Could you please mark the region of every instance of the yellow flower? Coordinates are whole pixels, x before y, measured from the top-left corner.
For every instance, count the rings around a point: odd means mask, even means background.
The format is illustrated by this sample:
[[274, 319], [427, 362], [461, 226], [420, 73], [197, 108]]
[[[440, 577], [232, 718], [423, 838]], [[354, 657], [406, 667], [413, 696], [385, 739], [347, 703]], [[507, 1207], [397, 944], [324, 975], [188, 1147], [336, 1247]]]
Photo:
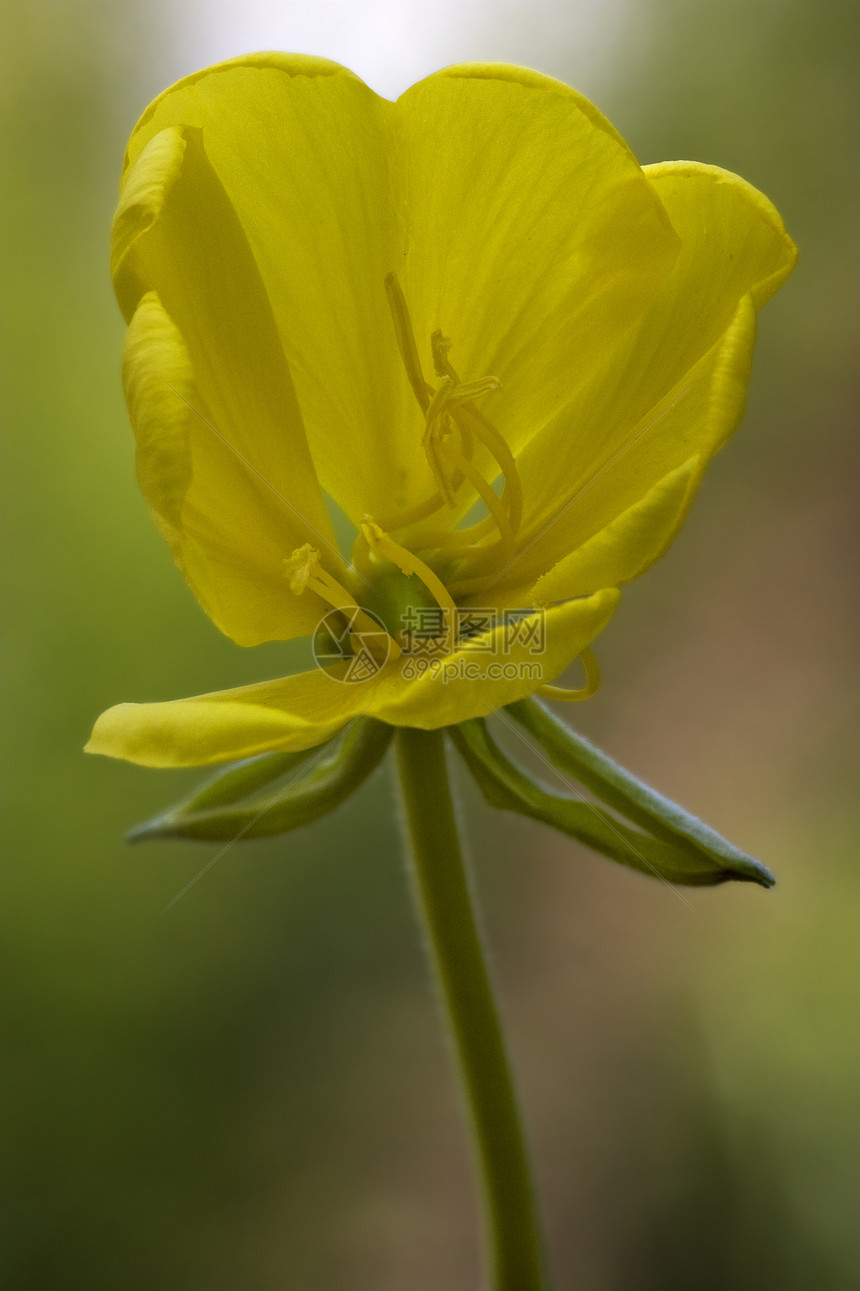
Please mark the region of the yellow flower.
[[[242, 645], [307, 636], [332, 612], [355, 646], [376, 625], [366, 680], [347, 685], [337, 667], [186, 700], [115, 707], [99, 718], [88, 749], [152, 766], [196, 765], [318, 745], [360, 714], [425, 730], [465, 722], [541, 689], [587, 649], [615, 610], [619, 585], [641, 574], [672, 543], [708, 463], [741, 418], [757, 310], [791, 272], [797, 253], [768, 199], [732, 173], [691, 162], [640, 167], [622, 139], [592, 105], [557, 80], [509, 66], [464, 65], [432, 75], [389, 103], [344, 68], [317, 58], [262, 53], [229, 62], [184, 79], [149, 106], [131, 136], [113, 235], [111, 272], [128, 328], [124, 357], [125, 392], [136, 437], [138, 478], [158, 525], [200, 603], [220, 629]], [[409, 671], [410, 643], [395, 617], [410, 605], [438, 611], [445, 665]], [[506, 611], [531, 611], [546, 630], [541, 654], [498, 618]], [[355, 548], [342, 555], [330, 517], [330, 499], [354, 525]], [[464, 610], [496, 615], [477, 637], [460, 632]]]

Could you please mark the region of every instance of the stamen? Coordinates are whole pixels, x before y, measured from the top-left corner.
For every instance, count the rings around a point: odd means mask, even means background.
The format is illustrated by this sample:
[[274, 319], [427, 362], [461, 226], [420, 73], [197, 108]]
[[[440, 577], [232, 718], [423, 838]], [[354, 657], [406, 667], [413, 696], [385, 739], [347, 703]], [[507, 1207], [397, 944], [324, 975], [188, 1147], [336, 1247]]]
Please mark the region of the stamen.
[[[493, 515], [487, 515], [480, 521], [464, 529], [448, 529], [434, 528], [429, 526], [409, 529], [408, 542], [410, 550], [425, 550], [438, 549], [457, 556], [474, 551], [484, 539], [497, 534], [497, 528]], [[393, 526], [382, 525], [388, 530]]]
[[422, 443], [427, 459], [443, 497], [449, 508], [454, 508], [455, 502], [453, 482], [445, 471], [440, 449], [442, 440], [448, 431], [447, 407], [452, 388], [452, 383], [449, 377], [444, 377], [433, 395], [425, 414], [426, 422]]
[[295, 550], [290, 557], [284, 560], [285, 573], [290, 574], [290, 588], [297, 595], [301, 595], [307, 585], [312, 571], [320, 558], [320, 553], [309, 544], [305, 544], [304, 546]]
[[424, 446], [429, 465], [438, 485], [444, 501], [449, 508], [454, 508], [455, 500], [451, 482], [445, 472], [440, 456], [438, 441], [434, 438], [429, 438]]
[[523, 497], [522, 486], [514, 457], [507, 443], [501, 434], [477, 408], [470, 404], [454, 413], [454, 418], [459, 426], [461, 420], [465, 421], [470, 430], [484, 445], [495, 459], [505, 480], [504, 497], [507, 504], [512, 531], [517, 532], [521, 521]]
[[[422, 443], [432, 470], [445, 500], [450, 507], [455, 506], [455, 485], [453, 476], [444, 470], [441, 457], [453, 458], [462, 478], [470, 481], [496, 518], [502, 513], [497, 498], [490, 485], [470, 463], [473, 451], [474, 434], [464, 418], [457, 417], [456, 410], [482, 394], [499, 387], [496, 377], [486, 377], [470, 384], [457, 385], [454, 379], [446, 374], [435, 391], [426, 412], [426, 427]], [[447, 444], [452, 419], [457, 428], [461, 443], [460, 454]], [[487, 438], [482, 428], [478, 436], [485, 443]], [[502, 532], [511, 528], [506, 516]]]
[[586, 700], [595, 694], [600, 684], [600, 672], [598, 664], [591, 650], [587, 648], [580, 653], [579, 657], [584, 667], [587, 682], [583, 688], [575, 690], [548, 684], [542, 686], [535, 692], [539, 697], [562, 702], [578, 702]]
[[473, 382], [456, 385], [448, 399], [449, 405], [453, 407], [465, 403], [493, 390], [499, 389], [502, 385], [496, 377], [488, 376]]
[[[320, 553], [309, 544], [305, 544], [284, 561], [285, 570], [290, 576], [290, 588], [297, 595], [301, 595], [307, 587], [348, 619], [353, 618], [355, 627], [373, 635], [380, 635], [380, 624], [368, 615], [345, 588], [320, 566]], [[401, 654], [400, 646], [391, 637], [391, 648], [395, 659]]]
[[437, 430], [440, 420], [444, 415], [454, 387], [454, 383], [450, 377], [445, 376], [431, 398], [425, 412], [425, 430], [422, 442], [425, 448], [434, 435], [438, 436], [441, 432]]
[[452, 342], [438, 330], [431, 335], [431, 347], [436, 373], [441, 377], [447, 377], [457, 389], [449, 401], [453, 405], [464, 405], [458, 413], [452, 414], [458, 427], [464, 429], [464, 422], [494, 457], [505, 480], [505, 496], [512, 529], [515, 533], [520, 526], [522, 511], [522, 488], [514, 457], [504, 437], [474, 405], [472, 400], [479, 395], [501, 386], [494, 376], [463, 385], [447, 357]]
[[[485, 572], [484, 574], [466, 578], [458, 579], [450, 584], [450, 590], [452, 594], [460, 597], [472, 595], [482, 591], [487, 587], [488, 576]], [[483, 552], [488, 551], [484, 547]]]
[[463, 456], [467, 461], [471, 461], [474, 455], [474, 436], [464, 419], [460, 418], [455, 424], [459, 433], [460, 443], [460, 450]]
[[501, 499], [475, 467], [450, 445], [446, 445], [444, 451], [451, 461], [471, 483], [484, 502], [498, 528], [503, 549], [508, 551], [512, 548], [514, 536], [509, 517]]
[[386, 558], [406, 576], [417, 576], [443, 611], [446, 624], [446, 634], [451, 648], [456, 637], [457, 608], [445, 585], [430, 567], [418, 557], [397, 543], [370, 517], [366, 516], [360, 525], [360, 530], [370, 548]]
[[408, 511], [391, 518], [384, 518], [381, 523], [384, 530], [400, 530], [426, 519], [437, 511], [445, 504], [445, 500], [441, 493], [437, 492], [431, 498]]
[[319, 595], [336, 609], [352, 612], [361, 608], [352, 596], [336, 579], [324, 570], [320, 563], [320, 553], [309, 544], [297, 549], [284, 562], [286, 572], [290, 574], [290, 588], [297, 595], [301, 595], [307, 586]]
[[395, 274], [389, 273], [384, 280], [399, 350], [411, 386], [422, 411], [426, 413], [429, 403], [429, 398], [433, 391], [424, 378], [406, 301]]

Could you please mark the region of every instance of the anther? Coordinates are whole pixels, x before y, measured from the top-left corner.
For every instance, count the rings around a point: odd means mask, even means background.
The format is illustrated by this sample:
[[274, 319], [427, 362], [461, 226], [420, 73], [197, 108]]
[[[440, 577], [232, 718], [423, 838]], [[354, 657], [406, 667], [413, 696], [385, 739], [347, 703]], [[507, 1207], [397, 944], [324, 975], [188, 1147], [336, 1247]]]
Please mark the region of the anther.
[[[379, 633], [379, 625], [376, 620], [370, 617], [343, 586], [321, 566], [319, 552], [309, 544], [305, 544], [284, 561], [285, 571], [290, 576], [290, 588], [297, 595], [301, 595], [307, 588], [352, 621], [356, 629], [374, 635]], [[392, 657], [396, 659], [401, 653], [399, 645], [391, 638]]]
[[290, 557], [284, 560], [285, 571], [290, 577], [290, 588], [297, 595], [301, 595], [305, 589], [315, 565], [319, 563], [320, 553], [309, 544], [305, 544], [304, 546], [295, 550]]
[[325, 571], [321, 564], [320, 553], [308, 543], [294, 551], [290, 557], [284, 561], [285, 570], [290, 576], [290, 588], [297, 595], [301, 595], [307, 587], [338, 610], [353, 612], [361, 609], [353, 596], [332, 576]]

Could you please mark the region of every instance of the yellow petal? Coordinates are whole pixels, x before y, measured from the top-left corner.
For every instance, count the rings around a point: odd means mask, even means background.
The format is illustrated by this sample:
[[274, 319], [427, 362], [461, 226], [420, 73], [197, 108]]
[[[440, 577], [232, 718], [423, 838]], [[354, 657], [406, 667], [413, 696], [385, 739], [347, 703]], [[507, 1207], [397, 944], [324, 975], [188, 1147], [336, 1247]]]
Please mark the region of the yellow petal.
[[357, 716], [374, 716], [395, 725], [411, 725], [431, 729], [483, 715], [534, 692], [538, 686], [558, 676], [607, 623], [619, 598], [615, 589], [605, 589], [595, 595], [570, 602], [523, 622], [515, 633], [503, 625], [482, 637], [477, 637], [447, 657], [443, 665], [414, 680], [404, 673], [406, 655], [392, 662], [369, 681], [348, 685], [319, 670], [256, 685], [166, 703], [122, 704], [108, 710], [98, 719], [86, 751], [156, 767], [204, 765], [247, 757], [273, 750], [302, 750], [320, 744]]
[[[387, 667], [377, 680], [370, 714], [394, 725], [433, 729], [488, 715], [496, 709], [533, 693], [539, 686], [555, 679], [606, 626], [617, 604], [619, 593], [611, 587], [523, 619], [516, 635], [505, 624], [465, 644], [414, 681], [403, 679], [407, 656]], [[543, 632], [542, 649], [537, 647]]]
[[429, 369], [429, 334], [439, 327], [452, 342], [449, 359], [465, 381], [493, 374], [502, 387], [481, 397], [481, 407], [516, 451], [575, 395], [588, 374], [588, 355], [616, 348], [636, 323], [675, 260], [679, 246], [662, 207], [623, 140], [595, 108], [568, 86], [535, 72], [503, 65], [467, 65], [451, 67], [413, 86], [397, 102], [399, 174], [410, 242], [399, 273], [422, 353]]
[[[535, 583], [545, 571], [552, 581], [542, 587], [556, 587], [552, 572], [559, 565], [558, 554], [563, 551], [561, 568], [577, 569], [576, 553], [593, 539], [599, 544], [584, 560], [590, 561], [601, 544], [605, 544], [599, 568], [614, 572], [614, 581], [621, 582], [644, 571], [671, 543], [683, 519], [708, 462], [735, 428], [742, 416], [755, 336], [755, 312], [749, 297], [744, 297], [723, 337], [632, 431], [610, 462], [600, 463], [582, 485], [546, 523], [531, 536], [529, 543], [498, 574], [486, 593], [502, 604], [520, 603], [537, 594]], [[677, 472], [691, 461], [691, 449], [697, 461], [684, 487]], [[640, 553], [637, 545], [645, 539], [638, 524], [646, 525], [646, 549]], [[660, 482], [666, 482], [666, 493], [660, 492]], [[646, 499], [656, 489], [650, 504]], [[561, 589], [560, 595], [575, 594]]]
[[568, 402], [583, 380], [582, 352], [618, 342], [634, 324], [674, 260], [678, 245], [659, 202], [624, 144], [598, 112], [567, 87], [540, 75], [504, 67], [457, 67], [420, 82], [394, 105], [378, 98], [353, 75], [326, 62], [290, 56], [255, 55], [200, 73], [165, 93], [142, 119], [129, 146], [132, 160], [159, 131], [171, 125], [202, 128], [206, 151], [246, 230], [269, 294], [303, 414], [314, 461], [324, 486], [356, 522], [367, 512], [391, 516], [436, 491], [421, 445], [421, 417], [398, 356], [384, 285], [385, 274], [396, 271], [405, 292], [425, 369], [432, 380], [430, 333], [439, 327], [453, 339], [451, 359], [466, 380], [496, 374], [506, 389], [484, 401], [513, 443], [522, 443], [558, 408]]
[[[704, 333], [717, 334], [734, 298], [750, 293], [758, 310], [786, 280], [797, 262], [798, 253], [775, 206], [763, 193], [736, 174], [720, 167], [693, 162], [664, 162], [643, 167], [644, 173], [659, 197], [681, 239], [682, 251], [675, 270], [675, 282], [665, 284], [679, 304], [687, 301], [686, 315]], [[696, 283], [696, 299], [691, 301], [685, 291]], [[702, 270], [710, 267], [711, 275], [701, 282]]]
[[366, 709], [373, 691], [361, 685], [341, 684], [319, 669], [282, 679], [186, 699], [159, 703], [119, 704], [99, 716], [86, 751], [154, 767], [196, 766], [241, 759], [272, 750], [295, 751], [311, 748], [324, 741]]
[[537, 581], [530, 593], [532, 604], [548, 604], [571, 597], [583, 596], [608, 585], [616, 586], [639, 576], [664, 553], [674, 538], [687, 512], [701, 477], [703, 466], [700, 457], [695, 457], [667, 475], [640, 500], [566, 557]]
[[[527, 446], [518, 462], [524, 487], [527, 522], [520, 533], [523, 547], [530, 546], [529, 562], [536, 571], [541, 559], [545, 570], [572, 547], [566, 521], [551, 526], [556, 549], [534, 547], [534, 538], [558, 512], [575, 513], [575, 532], [595, 533], [608, 519], [584, 515], [597, 498], [592, 482], [607, 477], [616, 488], [618, 513], [633, 504], [662, 477], [695, 452], [716, 450], [704, 443], [714, 436], [707, 412], [711, 405], [698, 388], [711, 379], [722, 339], [739, 327], [738, 311], [745, 297], [758, 308], [791, 272], [797, 252], [773, 206], [756, 190], [729, 172], [692, 163], [670, 163], [645, 170], [681, 239], [680, 258], [638, 327], [612, 359], [608, 372], [596, 362], [592, 385]], [[640, 473], [634, 477], [629, 470], [631, 453], [640, 463]]]
[[293, 378], [319, 479], [356, 523], [367, 512], [388, 513], [433, 488], [419, 438], [409, 441], [401, 429], [412, 399], [398, 355], [384, 285], [385, 275], [398, 268], [394, 227], [397, 217], [391, 195], [388, 117], [395, 110], [348, 71], [322, 59], [288, 55], [251, 55], [196, 74], [164, 93], [143, 116], [128, 146], [133, 162], [152, 137], [169, 125], [202, 129], [206, 151], [248, 237], [275, 313], [280, 339]]
[[339, 568], [329, 522], [311, 461], [297, 404], [263, 285], [236, 215], [206, 157], [199, 132], [169, 128], [156, 135], [127, 173], [114, 227], [113, 270], [118, 296], [130, 322], [123, 365], [127, 400], [138, 443], [138, 474], [144, 493], [201, 603], [222, 629], [243, 645], [308, 632], [323, 611], [315, 597], [293, 597], [283, 574], [283, 560], [297, 547], [311, 541]]

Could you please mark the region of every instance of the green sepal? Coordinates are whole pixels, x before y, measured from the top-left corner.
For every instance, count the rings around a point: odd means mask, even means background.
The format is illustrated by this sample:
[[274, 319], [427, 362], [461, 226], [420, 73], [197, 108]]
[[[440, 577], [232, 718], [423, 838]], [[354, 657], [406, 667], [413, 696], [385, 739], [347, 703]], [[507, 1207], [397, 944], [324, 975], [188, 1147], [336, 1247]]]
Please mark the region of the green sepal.
[[572, 837], [601, 854], [642, 873], [679, 885], [710, 886], [732, 879], [751, 881], [770, 887], [772, 880], [768, 872], [754, 862], [740, 867], [727, 865], [702, 852], [632, 828], [586, 800], [553, 793], [536, 783], [507, 757], [494, 741], [483, 719], [476, 719], [449, 729], [450, 736], [466, 762], [488, 804], [536, 819]]
[[131, 831], [127, 838], [133, 842], [155, 839], [190, 839], [204, 841], [235, 841], [275, 836], [312, 823], [341, 804], [366, 780], [381, 760], [391, 740], [394, 728], [373, 719], [355, 719], [337, 738], [300, 753], [270, 753], [238, 763], [210, 781], [188, 799]]
[[528, 699], [509, 706], [507, 711], [538, 741], [558, 771], [579, 780], [598, 798], [630, 821], [670, 844], [688, 852], [692, 858], [704, 859], [726, 871], [726, 876], [755, 882], [771, 888], [777, 880], [765, 866], [733, 845], [697, 818], [638, 779], [555, 717], [538, 700]]
[[218, 772], [195, 791], [190, 797], [174, 807], [170, 811], [192, 814], [236, 803], [252, 796], [275, 781], [298, 769], [317, 756], [330, 740], [317, 746], [297, 752], [279, 752], [262, 754], [232, 764]]

